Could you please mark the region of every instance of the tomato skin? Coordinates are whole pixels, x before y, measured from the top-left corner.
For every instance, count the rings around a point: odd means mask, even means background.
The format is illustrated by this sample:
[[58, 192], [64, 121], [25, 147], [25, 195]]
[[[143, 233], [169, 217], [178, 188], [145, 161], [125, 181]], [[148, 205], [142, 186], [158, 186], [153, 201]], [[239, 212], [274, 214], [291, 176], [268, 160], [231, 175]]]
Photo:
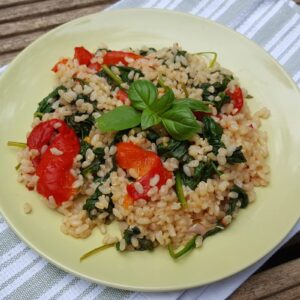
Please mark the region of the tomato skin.
[[135, 169], [137, 173], [138, 177], [141, 177], [148, 173], [154, 166], [160, 163], [160, 159], [154, 152], [148, 151], [136, 145], [131, 142], [122, 142], [117, 144], [116, 161], [118, 166], [126, 170]]
[[141, 184], [143, 188], [143, 193], [138, 193], [134, 187], [134, 183], [127, 185], [127, 190], [128, 194], [133, 200], [137, 200], [141, 198], [147, 200], [150, 198], [147, 194], [152, 187], [150, 184], [151, 179], [156, 175], [158, 175], [161, 177], [156, 185], [159, 188], [165, 184], [168, 179], [172, 178], [172, 173], [167, 170], [166, 170], [163, 166], [161, 162], [155, 166], [145, 175], [135, 182], [137, 182]]
[[242, 108], [244, 103], [244, 100], [242, 91], [240, 87], [236, 87], [234, 91], [232, 92], [231, 93], [228, 89], [226, 92], [226, 93], [231, 99], [233, 102], [235, 110], [236, 108], [236, 112], [235, 114], [241, 111]]
[[119, 89], [116, 95], [116, 98], [124, 103], [128, 102], [129, 100], [128, 95], [124, 90], [120, 89]]
[[101, 70], [101, 65], [97, 62], [93, 63], [88, 64], [88, 68], [89, 68], [97, 72]]
[[67, 58], [64, 58], [62, 59], [55, 64], [51, 70], [56, 73], [58, 70], [58, 66], [61, 64], [67, 64], [68, 60]]
[[128, 62], [124, 59], [127, 57], [136, 60], [142, 58], [144, 58], [143, 57], [137, 54], [131, 52], [117, 51], [110, 51], [105, 54], [103, 58], [103, 64], [110, 65], [115, 65], [119, 63], [121, 63], [126, 66], [128, 65]]
[[136, 190], [133, 183], [127, 185], [128, 196], [125, 197], [124, 204], [127, 205], [133, 201], [142, 198], [146, 200], [150, 200], [147, 194], [152, 187], [150, 184], [150, 180], [156, 175], [160, 176], [158, 183], [155, 185], [159, 188], [166, 183], [168, 179], [172, 178], [172, 173], [164, 168], [158, 155], [151, 151], [144, 150], [144, 149], [130, 142], [122, 142], [117, 145], [116, 161], [119, 167], [127, 170], [130, 169], [134, 169], [137, 173], [139, 178], [136, 182], [140, 183], [143, 188], [143, 193], [139, 194]]
[[83, 47], [75, 47], [74, 50], [75, 51], [74, 55], [74, 59], [77, 59], [79, 64], [82, 65], [88, 65], [93, 57], [95, 56]]
[[[61, 205], [61, 203], [68, 200], [78, 192], [71, 187], [75, 179], [70, 172], [74, 159], [80, 150], [80, 144], [78, 138], [75, 133], [63, 120], [54, 119], [40, 123], [35, 127], [34, 127], [27, 140], [27, 144], [30, 149], [36, 149], [41, 151], [42, 147], [46, 145], [48, 146], [47, 150], [32, 161], [36, 168], [36, 174], [39, 178], [37, 184], [37, 191], [46, 198], [53, 196], [57, 205]], [[51, 152], [51, 148], [55, 148], [62, 152], [62, 155], [56, 155]]]

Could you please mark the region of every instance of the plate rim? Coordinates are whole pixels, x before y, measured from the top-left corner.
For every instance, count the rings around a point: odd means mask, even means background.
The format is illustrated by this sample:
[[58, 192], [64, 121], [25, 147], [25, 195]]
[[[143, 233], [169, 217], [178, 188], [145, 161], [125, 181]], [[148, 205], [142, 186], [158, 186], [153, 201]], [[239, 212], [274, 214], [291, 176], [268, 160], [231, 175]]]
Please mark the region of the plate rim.
[[[276, 243], [265, 249], [264, 254], [256, 255], [252, 261], [240, 268], [236, 268], [236, 270], [225, 276], [220, 276], [201, 284], [179, 285], [174, 286], [170, 285], [163, 288], [159, 288], [154, 286], [150, 287], [138, 287], [133, 285], [110, 282], [94, 278], [90, 276], [79, 272], [57, 261], [49, 256], [44, 252], [36, 247], [30, 240], [26, 239], [16, 227], [10, 223], [9, 219], [0, 205], [0, 212], [8, 225], [18, 237], [21, 240], [34, 251], [51, 263], [60, 269], [73, 275], [86, 280], [109, 287], [131, 291], [154, 292], [167, 292], [204, 286], [227, 278], [241, 272], [254, 264], [264, 257], [278, 246], [288, 235], [293, 229], [299, 220], [300, 216], [295, 220], [293, 221], [289, 231], [278, 238]], [[109, 9], [80, 17], [63, 24], [49, 31], [38, 38], [21, 51], [7, 66], [8, 66], [0, 76], [0, 82], [9, 75], [10, 71], [14, 66], [18, 62], [37, 44], [41, 42], [50, 35], [67, 27], [73, 24], [76, 24], [87, 19], [100, 17], [104, 14], [116, 14], [124, 12], [127, 13], [150, 12], [155, 13], [160, 12], [164, 14], [176, 15], [180, 15], [194, 19], [199, 21], [208, 23], [228, 31], [236, 35], [237, 37], [242, 38], [268, 56], [289, 82], [294, 89], [300, 95], [300, 89], [296, 83], [279, 62], [269, 53], [255, 42], [242, 34], [227, 26], [203, 17], [183, 12], [165, 9], [153, 8], [126, 8], [124, 9]]]

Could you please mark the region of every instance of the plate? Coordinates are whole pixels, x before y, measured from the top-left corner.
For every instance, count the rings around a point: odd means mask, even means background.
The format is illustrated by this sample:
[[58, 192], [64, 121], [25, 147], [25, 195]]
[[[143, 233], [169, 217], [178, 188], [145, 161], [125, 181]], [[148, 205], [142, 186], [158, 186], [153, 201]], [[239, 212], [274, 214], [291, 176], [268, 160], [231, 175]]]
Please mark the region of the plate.
[[[266, 254], [284, 238], [299, 218], [299, 200], [300, 162], [299, 158], [300, 140], [300, 95], [298, 89], [282, 68], [264, 51], [255, 44], [232, 30], [204, 19], [180, 13], [160, 10], [131, 9], [119, 11], [103, 12], [78, 19], [53, 30], [32, 44], [15, 59], [2, 77], [0, 84], [0, 136], [1, 154], [0, 211], [13, 229], [29, 246], [51, 262], [64, 270], [92, 281], [123, 289], [150, 291], [164, 291], [187, 288], [203, 285], [226, 277], [239, 271], [254, 263]], [[271, 184], [266, 188], [257, 189], [257, 201], [241, 212], [227, 231], [205, 240], [204, 247], [175, 262], [164, 249], [158, 249], [153, 252], [133, 252], [121, 254], [111, 248], [80, 263], [79, 258], [85, 252], [101, 244], [101, 234], [96, 230], [87, 240], [78, 240], [65, 235], [60, 232], [61, 215], [47, 208], [36, 193], [26, 191], [24, 186], [16, 182], [16, 151], [5, 146], [8, 140], [24, 141], [26, 133], [30, 127], [32, 116], [38, 102], [50, 91], [55, 84], [54, 76], [50, 69], [61, 56], [72, 56], [74, 47], [80, 45], [94, 51], [102, 41], [114, 49], [120, 49], [131, 46], [136, 47], [147, 45], [155, 47], [168, 46], [177, 41], [190, 52], [213, 51], [218, 53], [219, 62], [225, 67], [231, 69], [254, 97], [249, 103], [253, 110], [266, 106], [271, 110], [271, 118], [264, 122], [264, 128], [269, 134], [269, 139], [271, 174]], [[25, 216], [22, 205], [28, 201], [33, 207], [33, 213]]]

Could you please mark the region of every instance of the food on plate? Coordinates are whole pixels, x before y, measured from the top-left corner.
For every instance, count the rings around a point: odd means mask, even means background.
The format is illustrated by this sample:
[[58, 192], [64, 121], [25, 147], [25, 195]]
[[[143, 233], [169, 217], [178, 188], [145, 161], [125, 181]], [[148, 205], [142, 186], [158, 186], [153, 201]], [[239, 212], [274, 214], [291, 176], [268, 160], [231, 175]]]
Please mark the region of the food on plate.
[[[269, 112], [265, 107], [252, 115], [246, 100], [251, 97], [230, 71], [220, 66], [215, 52], [188, 53], [175, 44], [171, 47], [158, 50], [146, 47], [121, 51], [99, 48], [94, 54], [82, 46], [76, 47], [73, 58], [62, 57], [52, 69], [58, 83], [51, 93], [39, 102], [26, 143], [10, 142], [10, 145], [23, 147], [18, 154], [18, 180], [29, 189], [39, 193], [48, 205], [64, 215], [61, 230], [66, 234], [78, 238], [87, 238], [97, 226], [103, 235], [103, 246], [88, 253], [84, 257], [114, 245], [119, 251], [132, 250], [151, 250], [158, 246], [167, 247], [171, 256], [177, 258], [202, 245], [204, 239], [227, 228], [239, 211], [255, 200], [255, 187], [266, 186], [268, 182], [269, 167], [266, 161], [268, 155], [267, 134], [260, 130], [261, 119], [269, 117]], [[113, 236], [107, 233], [107, 226], [113, 221], [119, 222], [120, 236]]]

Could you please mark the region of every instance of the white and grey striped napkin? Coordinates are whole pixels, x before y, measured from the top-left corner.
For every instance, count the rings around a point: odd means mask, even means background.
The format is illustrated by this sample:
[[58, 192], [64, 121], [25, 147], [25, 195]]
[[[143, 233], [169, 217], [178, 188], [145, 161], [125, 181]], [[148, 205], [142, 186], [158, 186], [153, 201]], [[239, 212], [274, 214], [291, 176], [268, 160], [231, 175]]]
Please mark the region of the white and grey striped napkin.
[[[95, 284], [68, 274], [49, 263], [19, 240], [0, 215], [0, 299], [25, 300], [40, 299], [44, 300], [51, 299], [172, 299], [189, 299], [225, 299], [252, 274], [282, 245], [296, 233], [300, 230], [300, 221], [282, 243], [274, 250], [254, 265], [243, 271], [222, 281], [198, 288], [188, 290], [165, 293], [137, 293], [115, 289]], [[300, 87], [300, 8], [293, 1], [283, 0], [153, 0], [122, 0], [108, 9], [117, 9], [139, 7], [149, 8], [154, 7], [181, 11], [208, 18], [232, 28], [253, 40], [270, 53], [288, 72]], [[1, 67], [0, 73], [4, 71], [6, 67]]]

